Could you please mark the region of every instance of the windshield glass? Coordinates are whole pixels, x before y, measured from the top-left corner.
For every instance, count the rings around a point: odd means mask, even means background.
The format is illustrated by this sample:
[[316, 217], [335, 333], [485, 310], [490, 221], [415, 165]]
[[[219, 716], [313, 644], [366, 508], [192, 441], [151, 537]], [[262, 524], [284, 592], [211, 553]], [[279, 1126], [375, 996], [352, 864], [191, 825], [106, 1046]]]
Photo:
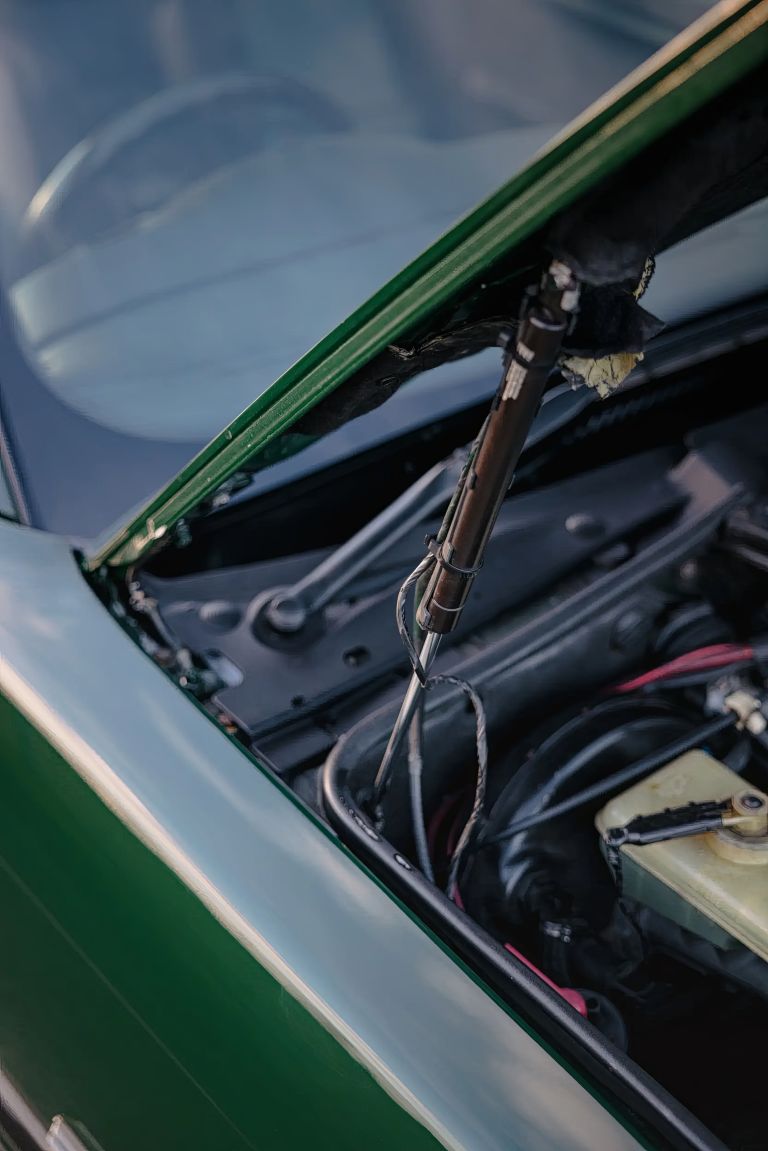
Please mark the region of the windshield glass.
[[[36, 523], [77, 537], [91, 538], [162, 486], [194, 453], [308, 348], [449, 225], [512, 174], [560, 127], [708, 6], [702, 2], [583, 0], [257, 0], [71, 0], [5, 0], [0, 13], [0, 372], [4, 421]], [[388, 430], [422, 418], [436, 404], [406, 387], [388, 415]], [[480, 385], [462, 369], [435, 393], [442, 403], [465, 404]]]

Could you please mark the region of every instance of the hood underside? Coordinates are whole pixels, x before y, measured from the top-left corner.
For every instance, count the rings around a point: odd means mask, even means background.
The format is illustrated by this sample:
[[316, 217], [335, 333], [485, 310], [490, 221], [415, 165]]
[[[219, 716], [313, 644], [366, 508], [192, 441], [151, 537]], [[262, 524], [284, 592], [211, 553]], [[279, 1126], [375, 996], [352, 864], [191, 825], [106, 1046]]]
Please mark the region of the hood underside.
[[406, 380], [423, 371], [497, 343], [501, 332], [510, 328], [534, 269], [540, 267], [544, 251], [570, 265], [584, 285], [578, 320], [565, 345], [566, 352], [590, 361], [622, 353], [640, 353], [665, 324], [646, 311], [639, 301], [656, 255], [768, 195], [768, 69], [764, 66], [702, 110], [554, 220], [550, 226], [489, 271], [482, 284], [462, 298], [451, 311], [431, 318], [428, 326], [396, 346], [389, 346], [296, 424], [293, 431], [315, 437], [324, 434], [386, 401]]
[[521, 173], [457, 225], [295, 365], [191, 462], [136, 518], [86, 560], [87, 567], [133, 564], [161, 541], [181, 518], [204, 510], [233, 474], [259, 470], [386, 401], [403, 383], [419, 373], [491, 346], [514, 324], [524, 292], [545, 260], [553, 255], [570, 265], [584, 284], [579, 316], [566, 347], [572, 366], [623, 353], [639, 353], [664, 324], [638, 302], [657, 254], [768, 194], [768, 0], [747, 3], [722, 5], [686, 32], [573, 125]]

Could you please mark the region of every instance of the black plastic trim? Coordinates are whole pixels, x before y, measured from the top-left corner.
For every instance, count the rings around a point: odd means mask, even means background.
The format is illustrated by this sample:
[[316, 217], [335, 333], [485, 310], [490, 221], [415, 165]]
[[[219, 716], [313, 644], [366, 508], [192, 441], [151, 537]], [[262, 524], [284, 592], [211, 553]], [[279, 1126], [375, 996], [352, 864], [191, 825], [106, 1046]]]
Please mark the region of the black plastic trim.
[[[340, 838], [390, 889], [421, 917], [425, 925], [449, 943], [474, 972], [543, 1039], [588, 1077], [600, 1092], [629, 1112], [628, 1118], [676, 1151], [726, 1151], [725, 1145], [665, 1090], [525, 966], [482, 929], [379, 833], [356, 802], [346, 782], [347, 770], [342, 766], [345, 745], [351, 736], [359, 740], [359, 728], [340, 741], [327, 763], [323, 775], [323, 798], [326, 815]], [[384, 718], [378, 712], [371, 720]]]

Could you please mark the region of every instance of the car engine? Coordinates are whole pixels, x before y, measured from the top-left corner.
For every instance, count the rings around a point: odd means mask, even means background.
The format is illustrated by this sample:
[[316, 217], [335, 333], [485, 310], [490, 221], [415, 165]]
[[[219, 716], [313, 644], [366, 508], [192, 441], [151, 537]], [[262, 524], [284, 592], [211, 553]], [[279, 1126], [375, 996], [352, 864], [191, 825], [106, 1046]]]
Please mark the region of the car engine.
[[[215, 557], [193, 543], [185, 570], [162, 558], [131, 578], [128, 604], [154, 657], [171, 667], [224, 727], [332, 827], [346, 845], [525, 1020], [556, 1019], [575, 1045], [592, 1033], [612, 1051], [623, 1052], [734, 1148], [762, 1147], [761, 1073], [753, 1051], [768, 1022], [768, 452], [762, 432], [768, 412], [744, 391], [742, 412], [725, 413], [715, 377], [684, 374], [589, 409], [552, 447], [545, 436], [528, 455], [502, 508], [483, 571], [460, 627], [439, 655], [423, 713], [416, 797], [412, 749], [402, 748], [383, 796], [374, 785], [402, 695], [406, 664], [392, 617], [394, 590], [419, 557], [424, 531], [437, 521], [428, 504], [391, 546], [380, 550], [316, 611], [285, 593], [303, 587], [335, 549], [310, 546], [286, 556], [267, 544], [244, 555], [220, 533]], [[283, 626], [294, 610], [299, 626]]]

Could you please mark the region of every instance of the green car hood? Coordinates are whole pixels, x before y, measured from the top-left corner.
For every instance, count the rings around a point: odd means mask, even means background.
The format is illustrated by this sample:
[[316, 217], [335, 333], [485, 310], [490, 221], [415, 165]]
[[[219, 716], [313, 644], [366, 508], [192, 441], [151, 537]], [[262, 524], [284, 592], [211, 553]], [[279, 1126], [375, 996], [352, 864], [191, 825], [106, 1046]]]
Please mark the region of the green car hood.
[[768, 0], [744, 0], [720, 4], [574, 121], [514, 177], [460, 221], [284, 373], [131, 519], [83, 559], [87, 569], [130, 566], [170, 539], [181, 522], [216, 505], [218, 495], [243, 476], [308, 445], [312, 440], [385, 401], [402, 383], [416, 373], [497, 343], [500, 331], [513, 323], [530, 276], [551, 253], [568, 262], [585, 283], [579, 319], [567, 350], [573, 356], [592, 358], [641, 350], [661, 325], [638, 304], [636, 289], [653, 255], [768, 193]]

